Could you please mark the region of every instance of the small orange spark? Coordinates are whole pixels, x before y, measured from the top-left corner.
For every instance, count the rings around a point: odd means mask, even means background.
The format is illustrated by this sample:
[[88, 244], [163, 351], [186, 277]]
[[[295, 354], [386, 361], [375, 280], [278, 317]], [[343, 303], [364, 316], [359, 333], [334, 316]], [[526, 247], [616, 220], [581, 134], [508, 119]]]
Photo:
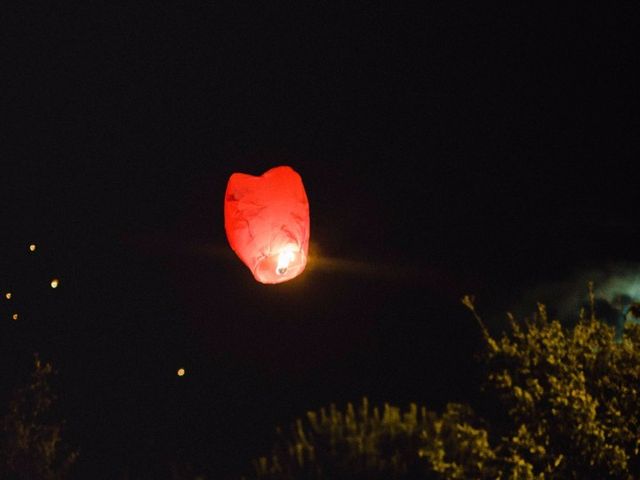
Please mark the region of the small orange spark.
[[59, 279], [55, 278], [53, 278], [50, 284], [51, 288], [57, 288], [59, 284]]
[[179, 368], [177, 371], [177, 375], [180, 377], [184, 376], [185, 374], [185, 369], [183, 368]]

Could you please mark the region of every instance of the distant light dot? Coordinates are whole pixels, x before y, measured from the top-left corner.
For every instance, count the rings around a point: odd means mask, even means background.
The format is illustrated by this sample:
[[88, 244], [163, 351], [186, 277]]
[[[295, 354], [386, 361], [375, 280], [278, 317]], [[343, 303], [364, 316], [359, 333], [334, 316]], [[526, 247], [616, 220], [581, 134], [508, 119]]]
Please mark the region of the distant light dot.
[[36, 245], [34, 244], [30, 244], [29, 247], [29, 251], [34, 252], [36, 249]]
[[15, 313], [12, 315], [12, 319], [14, 320], [18, 320], [18, 316], [19, 317], [17, 313]]
[[179, 368], [177, 371], [177, 375], [181, 377], [185, 375], [185, 369], [183, 368]]
[[55, 278], [53, 279], [52, 279], [50, 284], [51, 286], [51, 288], [57, 288], [59, 284], [59, 279]]
[[12, 294], [11, 292], [7, 292], [5, 295], [6, 299], [8, 300], [12, 298]]

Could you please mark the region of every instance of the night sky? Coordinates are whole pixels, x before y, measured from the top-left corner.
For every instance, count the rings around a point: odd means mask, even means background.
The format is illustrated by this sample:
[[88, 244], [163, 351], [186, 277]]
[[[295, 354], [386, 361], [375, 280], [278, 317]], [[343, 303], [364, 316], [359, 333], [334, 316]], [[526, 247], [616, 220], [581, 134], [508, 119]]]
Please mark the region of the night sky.
[[[3, 6], [0, 247], [0, 331], [2, 398], [27, 377], [34, 351], [58, 368], [59, 405], [67, 421], [67, 438], [81, 449], [76, 478], [169, 478], [169, 463], [191, 464], [214, 479], [240, 472], [254, 455], [268, 451], [275, 426], [335, 400], [339, 405], [367, 394], [373, 401], [421, 402], [438, 409], [447, 401], [474, 401], [480, 390], [475, 355], [482, 347], [479, 329], [459, 300], [466, 293], [475, 293], [479, 309], [498, 333], [505, 313], [531, 286], [564, 278], [577, 269], [639, 261], [637, 207], [639, 141], [635, 37], [639, 10], [631, 2], [609, 11], [588, 6], [492, 5], [444, 2], [417, 9], [303, 2], [246, 6], [209, 2], [194, 6], [110, 6], [88, 1], [80, 5], [18, 2], [20, 7]], [[272, 286], [259, 285], [226, 244], [222, 207], [227, 180], [234, 171], [258, 175], [275, 165], [291, 165], [303, 178], [311, 209], [311, 259], [306, 273], [288, 283]], [[61, 280], [57, 290], [48, 285], [54, 276]]]

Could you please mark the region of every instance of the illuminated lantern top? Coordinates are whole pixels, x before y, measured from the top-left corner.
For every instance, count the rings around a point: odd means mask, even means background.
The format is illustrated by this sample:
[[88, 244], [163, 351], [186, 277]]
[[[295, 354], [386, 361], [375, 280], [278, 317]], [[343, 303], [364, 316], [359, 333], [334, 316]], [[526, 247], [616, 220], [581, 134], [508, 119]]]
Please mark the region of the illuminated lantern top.
[[256, 280], [263, 283], [273, 284], [288, 281], [303, 272], [307, 261], [310, 223], [308, 201], [301, 178], [293, 169], [287, 166], [279, 166], [269, 170], [261, 176], [254, 176], [241, 173], [232, 173], [227, 186], [224, 208], [226, 234], [231, 247], [252, 272]]

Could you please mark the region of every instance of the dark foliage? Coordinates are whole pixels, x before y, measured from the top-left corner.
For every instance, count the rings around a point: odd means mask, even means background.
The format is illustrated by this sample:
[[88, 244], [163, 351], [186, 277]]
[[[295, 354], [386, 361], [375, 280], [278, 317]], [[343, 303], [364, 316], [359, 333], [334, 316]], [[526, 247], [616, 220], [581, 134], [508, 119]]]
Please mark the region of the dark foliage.
[[0, 478], [11, 480], [63, 480], [79, 454], [70, 448], [62, 439], [63, 422], [54, 415], [53, 407], [56, 399], [51, 386], [51, 378], [55, 373], [50, 363], [43, 363], [36, 354], [30, 381], [24, 386], [15, 391], [9, 404], [8, 412], [1, 418], [0, 457]]
[[519, 323], [510, 315], [510, 329], [498, 338], [492, 337], [475, 311], [472, 297], [465, 297], [462, 302], [475, 314], [487, 343], [483, 359], [488, 369], [484, 391], [495, 404], [497, 413], [489, 421], [478, 417], [468, 405], [449, 404], [441, 415], [414, 404], [405, 412], [391, 405], [371, 409], [366, 398], [358, 409], [349, 404], [343, 413], [334, 406], [315, 412], [308, 412], [306, 420], [298, 420], [289, 433], [279, 432], [280, 441], [275, 445], [271, 455], [255, 460], [253, 478], [274, 480], [405, 479], [575, 479], [596, 478], [633, 479], [640, 468], [640, 325], [626, 324], [622, 340], [617, 342], [614, 328], [596, 318], [592, 294], [590, 317], [583, 310], [576, 325], [564, 326], [558, 321], [549, 319], [545, 307], [540, 304], [534, 317]]

